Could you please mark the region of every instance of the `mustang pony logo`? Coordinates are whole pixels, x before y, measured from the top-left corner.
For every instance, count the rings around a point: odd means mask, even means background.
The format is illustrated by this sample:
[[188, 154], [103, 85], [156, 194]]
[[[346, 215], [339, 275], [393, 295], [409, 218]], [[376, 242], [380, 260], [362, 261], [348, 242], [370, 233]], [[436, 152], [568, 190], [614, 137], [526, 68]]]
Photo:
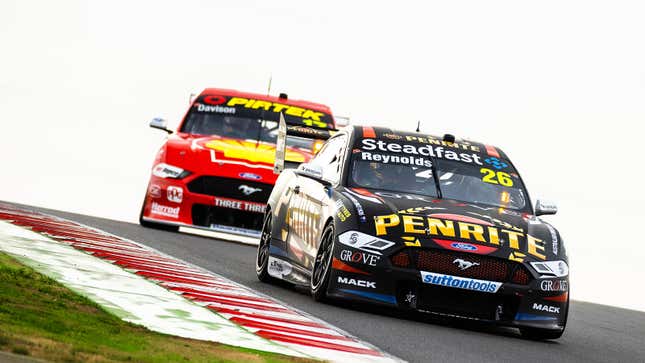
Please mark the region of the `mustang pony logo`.
[[471, 262], [461, 259], [456, 259], [452, 262], [457, 264], [459, 269], [461, 270], [465, 270], [471, 267], [480, 265], [478, 264], [480, 263], [475, 263]]
[[238, 187], [238, 190], [241, 190], [244, 195], [250, 195], [256, 192], [262, 191], [262, 189], [260, 188], [254, 188], [243, 184]]

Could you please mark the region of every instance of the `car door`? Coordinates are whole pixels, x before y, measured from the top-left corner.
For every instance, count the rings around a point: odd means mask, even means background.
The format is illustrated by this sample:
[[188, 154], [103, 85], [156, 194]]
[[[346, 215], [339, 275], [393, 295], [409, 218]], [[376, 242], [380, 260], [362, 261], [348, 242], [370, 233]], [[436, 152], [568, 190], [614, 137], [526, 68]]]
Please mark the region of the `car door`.
[[[310, 269], [315, 258], [320, 237], [324, 225], [322, 220], [323, 210], [330, 202], [329, 189], [319, 181], [302, 175], [297, 175], [293, 188], [293, 194], [290, 201], [288, 249], [289, 257], [300, 265]], [[334, 185], [339, 182], [342, 159], [347, 139], [347, 134], [340, 134], [328, 140], [311, 163], [322, 166], [323, 174], [323, 179]]]

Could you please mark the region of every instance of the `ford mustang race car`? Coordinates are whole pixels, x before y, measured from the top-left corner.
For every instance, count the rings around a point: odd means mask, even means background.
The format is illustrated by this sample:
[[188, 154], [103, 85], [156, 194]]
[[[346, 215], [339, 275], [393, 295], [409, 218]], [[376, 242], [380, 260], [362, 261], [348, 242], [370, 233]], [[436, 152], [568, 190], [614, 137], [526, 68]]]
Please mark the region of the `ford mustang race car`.
[[[553, 339], [561, 336], [566, 326], [569, 302], [568, 260], [562, 239], [556, 229], [537, 216], [556, 213], [557, 207], [537, 200], [534, 208], [519, 174], [504, 152], [494, 146], [458, 139], [451, 135], [440, 137], [373, 127], [347, 127], [331, 137], [313, 159], [297, 168], [282, 171], [271, 194], [265, 214], [256, 263], [256, 274], [261, 281], [270, 282], [279, 279], [308, 287], [315, 301], [330, 298], [354, 300], [443, 316], [471, 319], [519, 328], [523, 336], [533, 339]], [[276, 158], [276, 170], [282, 170], [281, 159]]]
[[317, 147], [321, 146], [325, 138], [316, 140], [316, 134], [334, 129], [335, 122], [328, 106], [305, 101], [291, 100], [283, 93], [278, 97], [211, 88], [205, 90], [194, 100], [176, 132], [169, 131], [164, 120], [155, 118], [149, 126], [171, 133], [156, 155], [140, 215], [140, 223], [144, 226], [176, 230], [181, 225], [252, 236], [259, 235], [267, 200], [277, 177], [273, 172], [275, 149], [279, 118], [281, 114], [291, 131], [306, 137], [290, 137], [284, 151], [286, 160], [293, 167], [310, 159]]

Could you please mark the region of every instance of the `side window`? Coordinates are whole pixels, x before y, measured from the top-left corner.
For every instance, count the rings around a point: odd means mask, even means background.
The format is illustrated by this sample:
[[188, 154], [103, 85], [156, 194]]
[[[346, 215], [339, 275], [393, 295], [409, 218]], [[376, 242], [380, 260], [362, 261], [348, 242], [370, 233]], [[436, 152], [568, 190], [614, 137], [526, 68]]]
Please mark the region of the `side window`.
[[335, 183], [339, 180], [341, 167], [341, 162], [342, 152], [346, 143], [347, 136], [343, 134], [328, 140], [318, 154], [312, 161], [314, 163], [321, 166], [323, 170], [323, 179], [325, 179]]

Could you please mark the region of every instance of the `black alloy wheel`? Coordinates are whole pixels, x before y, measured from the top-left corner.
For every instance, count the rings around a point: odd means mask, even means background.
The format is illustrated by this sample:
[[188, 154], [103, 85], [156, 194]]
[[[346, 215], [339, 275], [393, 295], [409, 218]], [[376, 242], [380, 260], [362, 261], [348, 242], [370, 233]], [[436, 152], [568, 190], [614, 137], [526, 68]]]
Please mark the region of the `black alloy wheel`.
[[257, 252], [256, 263], [256, 274], [259, 280], [266, 283], [272, 282], [275, 279], [269, 275], [268, 270], [269, 250], [271, 237], [272, 223], [272, 215], [271, 211], [267, 209], [265, 215], [261, 234]]
[[333, 256], [334, 242], [335, 236], [333, 223], [329, 223], [325, 228], [322, 235], [320, 245], [317, 253], [312, 272], [310, 288], [312, 297], [316, 301], [325, 301], [327, 298], [327, 290], [329, 285], [330, 273], [331, 269], [330, 268]]

